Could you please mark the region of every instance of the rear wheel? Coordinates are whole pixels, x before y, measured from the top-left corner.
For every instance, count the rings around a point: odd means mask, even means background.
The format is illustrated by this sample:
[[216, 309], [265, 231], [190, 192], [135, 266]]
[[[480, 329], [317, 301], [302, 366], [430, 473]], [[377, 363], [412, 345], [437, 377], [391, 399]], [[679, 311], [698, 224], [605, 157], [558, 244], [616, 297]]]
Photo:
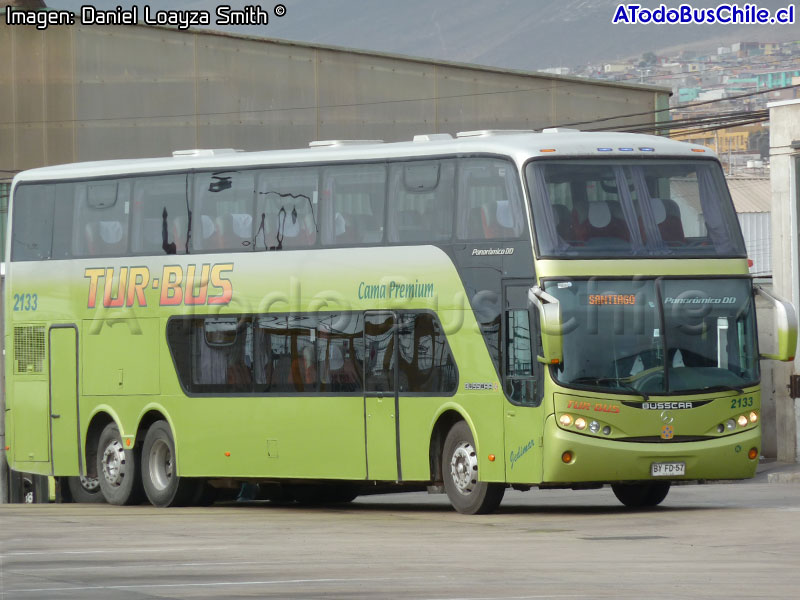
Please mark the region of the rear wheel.
[[115, 423], [110, 423], [103, 430], [99, 439], [96, 463], [99, 483], [102, 495], [109, 504], [120, 505], [128, 505], [140, 503], [141, 498], [141, 482], [137, 466], [137, 458], [135, 450], [124, 448], [119, 430]]
[[629, 484], [612, 484], [612, 491], [619, 501], [626, 506], [632, 508], [637, 508], [652, 507], [659, 504], [664, 500], [668, 493], [671, 485], [669, 482], [655, 482], [651, 483]]
[[445, 440], [442, 455], [442, 473], [445, 489], [452, 506], [459, 512], [465, 514], [483, 514], [493, 512], [501, 503], [505, 490], [504, 484], [479, 481], [478, 458], [472, 433], [466, 422], [460, 421], [451, 428]]
[[101, 503], [105, 501], [103, 494], [100, 487], [100, 480], [96, 477], [90, 477], [81, 476], [77, 477], [67, 477], [67, 486], [73, 502], [78, 503]]
[[151, 504], [158, 507], [181, 506], [187, 505], [193, 500], [198, 488], [198, 483], [196, 479], [183, 478], [178, 476], [174, 442], [170, 427], [166, 421], [157, 421], [148, 429], [142, 449], [142, 481], [145, 493]]

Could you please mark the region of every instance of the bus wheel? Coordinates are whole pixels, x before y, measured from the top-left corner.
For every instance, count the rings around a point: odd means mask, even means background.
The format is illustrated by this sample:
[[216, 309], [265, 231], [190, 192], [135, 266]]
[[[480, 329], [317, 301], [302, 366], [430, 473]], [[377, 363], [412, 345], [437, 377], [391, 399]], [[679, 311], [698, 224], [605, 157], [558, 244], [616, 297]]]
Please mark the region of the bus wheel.
[[665, 498], [669, 492], [670, 486], [670, 482], [655, 482], [653, 483], [631, 484], [612, 484], [612, 491], [619, 501], [627, 507], [633, 508], [652, 507], [661, 503]]
[[156, 507], [182, 506], [192, 501], [194, 494], [197, 490], [197, 480], [178, 477], [176, 465], [174, 440], [169, 425], [164, 420], [156, 422], [151, 426], [146, 434], [142, 450], [142, 481], [145, 493], [148, 499]]
[[67, 477], [67, 485], [73, 502], [78, 503], [100, 503], [106, 501], [100, 488], [100, 483], [98, 477], [87, 477], [81, 476], [79, 477]]
[[442, 457], [442, 473], [445, 489], [451, 504], [458, 512], [465, 514], [484, 514], [492, 512], [499, 506], [504, 494], [505, 488], [504, 484], [483, 482], [479, 481], [477, 452], [471, 430], [465, 421], [459, 421], [449, 431], [444, 443]]
[[136, 453], [134, 449], [124, 449], [119, 430], [115, 423], [109, 423], [103, 430], [99, 439], [97, 455], [97, 471], [100, 488], [103, 496], [109, 504], [118, 505], [128, 505], [140, 503], [141, 495], [141, 485], [136, 462]]

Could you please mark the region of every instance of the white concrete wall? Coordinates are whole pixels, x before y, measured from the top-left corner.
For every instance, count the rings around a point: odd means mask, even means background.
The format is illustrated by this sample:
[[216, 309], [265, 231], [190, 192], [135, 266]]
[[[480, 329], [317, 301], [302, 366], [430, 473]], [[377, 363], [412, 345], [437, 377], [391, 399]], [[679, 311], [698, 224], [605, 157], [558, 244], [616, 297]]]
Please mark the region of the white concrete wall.
[[[773, 283], [776, 293], [792, 301], [796, 307], [800, 306], [798, 252], [798, 178], [797, 166], [800, 148], [793, 148], [792, 143], [800, 141], [800, 100], [770, 104], [770, 147], [772, 206], [772, 259]], [[776, 363], [773, 368], [773, 383], [778, 442], [777, 455], [779, 460], [795, 462], [800, 461], [798, 437], [800, 430], [800, 399], [791, 398], [788, 389], [790, 376], [800, 370], [800, 361], [796, 360], [792, 363]]]

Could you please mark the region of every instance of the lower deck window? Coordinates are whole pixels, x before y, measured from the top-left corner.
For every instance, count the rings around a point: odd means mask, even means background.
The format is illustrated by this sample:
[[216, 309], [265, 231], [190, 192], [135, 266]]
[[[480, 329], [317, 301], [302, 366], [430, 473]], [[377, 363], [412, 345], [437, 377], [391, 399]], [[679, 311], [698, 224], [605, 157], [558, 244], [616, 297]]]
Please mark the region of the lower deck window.
[[[167, 339], [181, 384], [188, 393], [220, 395], [261, 394], [289, 395], [300, 394], [360, 395], [364, 392], [365, 368], [371, 374], [370, 352], [364, 352], [376, 345], [374, 332], [362, 313], [331, 313], [327, 314], [279, 314], [185, 317], [173, 317], [167, 325]], [[387, 374], [388, 391], [394, 390], [396, 368], [400, 393], [453, 394], [457, 386], [457, 369], [439, 320], [434, 314], [422, 311], [405, 311], [390, 319], [388, 329], [381, 334], [387, 338], [384, 350], [386, 363], [392, 372]]]

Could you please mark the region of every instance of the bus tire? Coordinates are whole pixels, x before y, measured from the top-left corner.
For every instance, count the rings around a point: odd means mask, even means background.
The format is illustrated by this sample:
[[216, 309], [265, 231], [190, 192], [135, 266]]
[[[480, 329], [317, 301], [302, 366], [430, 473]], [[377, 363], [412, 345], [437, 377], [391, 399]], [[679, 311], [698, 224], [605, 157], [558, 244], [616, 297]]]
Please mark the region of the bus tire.
[[148, 429], [142, 449], [142, 462], [141, 467], [142, 481], [145, 493], [151, 504], [158, 507], [185, 506], [191, 502], [198, 488], [196, 479], [184, 478], [178, 476], [174, 441], [170, 427], [166, 421], [161, 420], [156, 422]]
[[141, 500], [141, 482], [137, 462], [137, 454], [135, 449], [125, 449], [116, 422], [107, 424], [99, 436], [96, 464], [100, 488], [103, 496], [108, 504], [119, 505], [127, 505], [138, 504]]
[[505, 490], [505, 484], [479, 481], [478, 466], [478, 458], [472, 433], [466, 422], [458, 421], [449, 431], [444, 441], [442, 456], [442, 475], [448, 499], [455, 510], [463, 514], [485, 514], [493, 512], [501, 503]]
[[98, 477], [86, 477], [82, 476], [76, 477], [71, 476], [66, 478], [68, 488], [72, 501], [76, 503], [101, 503], [106, 501], [101, 490]]
[[651, 483], [629, 484], [612, 484], [612, 490], [617, 499], [625, 506], [631, 508], [637, 508], [654, 507], [661, 503], [667, 495], [670, 489], [670, 482], [653, 482]]

